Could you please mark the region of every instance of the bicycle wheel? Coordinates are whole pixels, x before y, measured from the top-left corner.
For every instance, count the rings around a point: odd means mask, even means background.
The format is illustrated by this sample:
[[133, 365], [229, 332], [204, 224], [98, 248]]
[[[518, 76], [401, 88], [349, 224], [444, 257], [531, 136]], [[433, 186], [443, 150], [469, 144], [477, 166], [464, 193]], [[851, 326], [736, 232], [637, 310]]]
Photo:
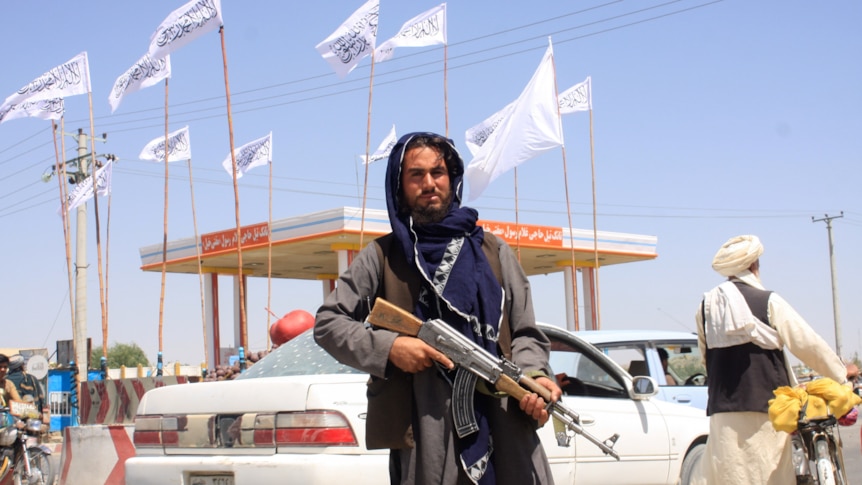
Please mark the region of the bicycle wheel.
[[833, 462], [830, 448], [830, 444], [828, 440], [824, 438], [820, 438], [815, 441], [815, 459], [816, 471], [819, 485], [837, 485], [836, 476], [836, 468]]

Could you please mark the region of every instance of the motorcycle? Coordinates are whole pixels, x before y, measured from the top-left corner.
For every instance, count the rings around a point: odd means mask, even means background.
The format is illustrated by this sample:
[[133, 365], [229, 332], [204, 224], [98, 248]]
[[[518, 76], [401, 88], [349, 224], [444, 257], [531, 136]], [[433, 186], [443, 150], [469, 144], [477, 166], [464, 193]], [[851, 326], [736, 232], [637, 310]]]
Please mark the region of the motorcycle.
[[17, 417], [9, 413], [9, 408], [0, 408], [0, 418], [4, 425], [0, 430], [0, 485], [52, 485], [54, 481], [54, 475], [50, 461], [51, 449], [40, 443], [40, 437], [44, 424], [39, 417]]

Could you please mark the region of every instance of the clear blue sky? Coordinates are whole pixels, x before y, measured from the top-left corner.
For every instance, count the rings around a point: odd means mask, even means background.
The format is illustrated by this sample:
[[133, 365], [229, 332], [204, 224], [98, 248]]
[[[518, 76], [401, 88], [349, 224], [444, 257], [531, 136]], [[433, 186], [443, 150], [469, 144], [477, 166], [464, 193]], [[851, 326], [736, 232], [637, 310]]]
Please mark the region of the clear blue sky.
[[[554, 43], [558, 85], [561, 91], [591, 75], [599, 230], [658, 236], [657, 260], [605, 268], [600, 275], [603, 328], [654, 328], [694, 330], [693, 315], [703, 292], [721, 281], [709, 264], [717, 248], [732, 235], [753, 233], [763, 240], [762, 278], [766, 286], [781, 293], [830, 344], [835, 341], [826, 225], [811, 219], [845, 212], [833, 225], [844, 356], [850, 357], [862, 347], [860, 280], [862, 229], [862, 88], [862, 3], [846, 0], [828, 2], [727, 0], [538, 2], [473, 0], [448, 3], [448, 87], [450, 135], [468, 159], [463, 132], [515, 99], [534, 72], [551, 36]], [[142, 55], [156, 26], [182, 2], [17, 2], [5, 6], [0, 98], [82, 51], [89, 52], [96, 134], [109, 134], [96, 151], [118, 155], [109, 220], [106, 199], [100, 199], [103, 249], [107, 247], [109, 342], [138, 343], [154, 361], [158, 345], [160, 274], [140, 271], [139, 247], [162, 242], [164, 201], [164, 165], [136, 160], [143, 145], [164, 133], [164, 83], [129, 95], [113, 116], [106, 97], [115, 79]], [[369, 59], [342, 81], [313, 48], [364, 2], [360, 1], [299, 2], [222, 0], [236, 146], [273, 132], [274, 172], [273, 219], [342, 206], [360, 206], [363, 174], [356, 156], [366, 149]], [[6, 317], [3, 347], [55, 347], [55, 341], [72, 338], [67, 272], [56, 182], [42, 183], [39, 176], [55, 160], [49, 121], [19, 118], [0, 125], [0, 219], [5, 263], [2, 296]], [[235, 227], [232, 180], [220, 165], [229, 152], [220, 37], [214, 32], [174, 53], [169, 93], [171, 131], [190, 125], [198, 228], [202, 233]], [[398, 48], [394, 59], [376, 66], [371, 120], [372, 151], [395, 123], [399, 134], [420, 130], [444, 132], [442, 47]], [[557, 149], [518, 168], [519, 218], [524, 223], [567, 226], [562, 157]], [[167, 275], [164, 336], [166, 361], [196, 364], [203, 359], [198, 281], [196, 276]], [[580, 113], [564, 117], [569, 189], [574, 227], [593, 229], [588, 114]], [[168, 235], [170, 240], [193, 236], [188, 169], [183, 162], [170, 164]], [[268, 220], [267, 169], [259, 167], [240, 180], [241, 221], [247, 225]], [[321, 299], [320, 282], [273, 282], [272, 310], [280, 315], [299, 308], [314, 312]], [[564, 325], [563, 279], [557, 274], [532, 278], [538, 319]], [[474, 204], [484, 219], [515, 220], [512, 172], [496, 180]], [[392, 36], [406, 20], [440, 2], [381, 0], [378, 43]], [[95, 345], [102, 343], [94, 220], [90, 202], [88, 308], [88, 332]], [[267, 281], [255, 280], [249, 284], [249, 350], [265, 349]], [[89, 130], [87, 95], [67, 98], [66, 131]], [[383, 209], [383, 163], [370, 167], [368, 207]], [[66, 159], [74, 156], [75, 139], [66, 136]], [[229, 339], [232, 323], [223, 315], [223, 338]]]

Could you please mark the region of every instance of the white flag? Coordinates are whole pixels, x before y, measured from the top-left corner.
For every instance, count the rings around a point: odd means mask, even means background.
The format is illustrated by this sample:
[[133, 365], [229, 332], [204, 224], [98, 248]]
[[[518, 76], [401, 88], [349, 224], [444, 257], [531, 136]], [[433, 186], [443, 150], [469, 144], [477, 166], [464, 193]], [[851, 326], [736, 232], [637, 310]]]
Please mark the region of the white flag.
[[203, 35], [219, 28], [223, 23], [221, 16], [220, 0], [192, 0], [174, 11], [160, 24], [152, 36], [147, 54], [153, 59], [161, 59]]
[[589, 75], [586, 80], [570, 88], [566, 91], [559, 95], [558, 99], [559, 103], [560, 113], [565, 114], [581, 111], [589, 111], [592, 109], [591, 88], [591, 78]]
[[524, 90], [514, 103], [514, 107], [511, 114], [500, 122], [497, 129], [493, 131], [465, 170], [465, 177], [470, 185], [470, 200], [477, 198], [491, 182], [504, 172], [546, 151], [563, 145], [563, 139], [555, 89], [552, 45], [549, 46], [537, 70]]
[[340, 77], [344, 77], [355, 68], [361, 59], [371, 54], [375, 47], [378, 26], [379, 0], [370, 0], [357, 10], [327, 38], [317, 45], [316, 49], [332, 67]]
[[393, 55], [395, 47], [417, 47], [441, 44], [446, 44], [447, 40], [446, 21], [446, 2], [407, 21], [401, 28], [398, 34], [381, 44], [375, 51], [375, 62], [382, 62], [390, 59]]
[[[189, 128], [186, 126], [178, 130], [168, 134], [168, 145], [167, 157], [169, 162], [185, 160], [191, 159]], [[163, 136], [151, 141], [145, 146], [139, 156], [139, 159], [161, 162], [165, 161], [165, 137]]]
[[[243, 174], [252, 168], [272, 162], [272, 131], [266, 136], [255, 140], [234, 150], [236, 161], [236, 179], [241, 178]], [[222, 164], [228, 173], [232, 175], [232, 160], [229, 154]]]
[[376, 161], [388, 158], [397, 141], [395, 125], [393, 125], [389, 133], [374, 153], [370, 155], [370, 161], [365, 161], [365, 155], [359, 155], [365, 164], [376, 162]]
[[34, 117], [46, 120], [56, 120], [61, 118], [64, 113], [64, 102], [63, 98], [55, 98], [46, 100], [34, 101], [26, 101], [21, 104], [4, 103], [0, 108], [0, 124], [9, 120], [26, 117]]
[[[70, 211], [92, 198], [94, 194], [93, 185], [93, 177], [92, 175], [78, 183], [73, 191], [67, 195], [67, 210]], [[96, 171], [96, 190], [100, 196], [105, 196], [110, 194], [111, 186], [112, 162], [109, 161]], [[62, 209], [60, 207], [58, 214]]]
[[171, 72], [170, 56], [158, 59], [153, 59], [149, 55], [145, 54], [127, 71], [117, 78], [109, 95], [109, 101], [112, 113], [116, 110], [125, 95], [153, 85], [166, 78], [170, 78]]
[[15, 104], [20, 105], [26, 102], [34, 102], [82, 94], [86, 94], [91, 91], [90, 77], [87, 54], [85, 50], [67, 62], [54, 68], [40, 76], [7, 98], [4, 104]]
[[509, 117], [515, 108], [515, 101], [508, 105], [482, 122], [468, 129], [465, 134], [466, 138], [466, 144], [472, 155], [476, 157], [477, 151], [481, 148], [491, 135], [505, 119]]

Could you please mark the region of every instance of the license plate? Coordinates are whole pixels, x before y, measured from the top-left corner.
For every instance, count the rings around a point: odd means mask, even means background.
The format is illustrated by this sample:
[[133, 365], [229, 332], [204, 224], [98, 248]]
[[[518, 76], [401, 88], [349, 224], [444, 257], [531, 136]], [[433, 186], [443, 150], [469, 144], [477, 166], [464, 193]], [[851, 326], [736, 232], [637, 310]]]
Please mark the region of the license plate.
[[234, 485], [234, 475], [190, 475], [190, 485]]

